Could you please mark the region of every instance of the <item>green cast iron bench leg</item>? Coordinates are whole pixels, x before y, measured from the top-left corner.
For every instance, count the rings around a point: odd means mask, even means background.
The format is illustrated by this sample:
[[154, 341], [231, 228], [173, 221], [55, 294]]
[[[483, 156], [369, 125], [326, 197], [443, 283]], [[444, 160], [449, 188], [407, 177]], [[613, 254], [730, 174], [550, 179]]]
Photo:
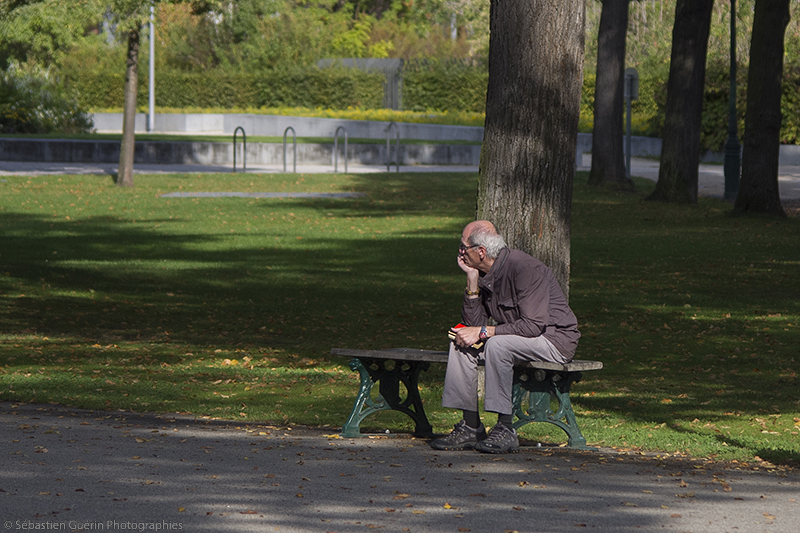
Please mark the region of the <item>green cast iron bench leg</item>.
[[[395, 361], [391, 359], [385, 359], [362, 357], [354, 357], [349, 364], [350, 368], [360, 373], [360, 387], [351, 413], [341, 432], [342, 437], [360, 437], [360, 422], [374, 412], [385, 410], [396, 410], [404, 413], [413, 419], [415, 423], [414, 435], [427, 437], [433, 435], [433, 429], [425, 414], [418, 388], [419, 374], [430, 367], [430, 363], [425, 361]], [[377, 383], [379, 387], [379, 395], [374, 401], [371, 396], [373, 386]], [[405, 399], [400, 398], [400, 383], [404, 384], [407, 395]]]
[[[518, 418], [513, 427], [517, 429], [533, 422], [546, 422], [555, 425], [565, 431], [568, 437], [568, 447], [583, 450], [597, 450], [586, 445], [586, 440], [581, 433], [574, 414], [569, 395], [571, 384], [580, 381], [582, 376], [581, 372], [564, 372], [549, 370], [515, 368], [512, 398], [514, 413]], [[555, 399], [558, 404], [558, 410], [554, 413], [551, 408], [551, 399]], [[528, 395], [528, 409], [524, 410], [521, 406]]]

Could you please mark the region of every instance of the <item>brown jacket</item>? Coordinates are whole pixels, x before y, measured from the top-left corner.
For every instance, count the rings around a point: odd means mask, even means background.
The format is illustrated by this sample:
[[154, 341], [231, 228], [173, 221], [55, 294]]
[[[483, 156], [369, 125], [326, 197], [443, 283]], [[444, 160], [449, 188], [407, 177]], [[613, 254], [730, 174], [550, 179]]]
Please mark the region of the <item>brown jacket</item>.
[[575, 315], [569, 307], [562, 290], [551, 270], [540, 261], [521, 251], [506, 248], [502, 250], [488, 273], [482, 274], [479, 282], [480, 298], [469, 298], [465, 296], [462, 311], [463, 324], [470, 326], [486, 326], [490, 316], [496, 323], [495, 335], [516, 335], [526, 337], [536, 337], [542, 335], [550, 341], [567, 360], [571, 360], [574, 356], [580, 336]]

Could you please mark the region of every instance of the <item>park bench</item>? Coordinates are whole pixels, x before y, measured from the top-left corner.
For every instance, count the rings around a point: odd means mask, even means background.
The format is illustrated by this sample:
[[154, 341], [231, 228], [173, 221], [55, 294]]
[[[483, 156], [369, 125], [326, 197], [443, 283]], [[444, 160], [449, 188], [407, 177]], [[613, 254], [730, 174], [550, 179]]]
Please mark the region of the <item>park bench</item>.
[[[349, 367], [360, 374], [360, 387], [352, 411], [341, 432], [342, 437], [361, 437], [360, 424], [370, 414], [384, 410], [394, 410], [404, 413], [415, 421], [414, 435], [424, 437], [434, 437], [432, 427], [425, 414], [418, 386], [420, 373], [430, 368], [431, 363], [447, 363], [448, 352], [403, 348], [376, 350], [365, 350], [334, 348], [331, 355], [350, 358]], [[516, 429], [533, 422], [547, 422], [557, 426], [567, 433], [569, 448], [590, 449], [577, 424], [569, 395], [572, 384], [581, 380], [582, 372], [602, 369], [603, 363], [596, 361], [575, 360], [566, 364], [534, 362], [516, 366], [514, 372], [512, 398]], [[372, 389], [377, 384], [379, 393], [376, 398], [372, 398]], [[406, 398], [401, 398], [400, 383], [406, 388]], [[551, 398], [557, 401], [558, 407], [554, 412], [551, 406]], [[527, 398], [528, 407], [524, 410], [523, 405]]]

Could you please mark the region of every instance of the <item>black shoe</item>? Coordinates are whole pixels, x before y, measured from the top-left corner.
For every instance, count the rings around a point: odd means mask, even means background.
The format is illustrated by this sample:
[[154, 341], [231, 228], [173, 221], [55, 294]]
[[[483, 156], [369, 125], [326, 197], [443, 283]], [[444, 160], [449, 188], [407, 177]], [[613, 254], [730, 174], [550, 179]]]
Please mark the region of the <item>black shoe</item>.
[[434, 440], [431, 444], [431, 447], [438, 450], [463, 450], [474, 449], [477, 443], [487, 438], [485, 428], [482, 423], [479, 428], [470, 428], [463, 419], [455, 425], [453, 432], [445, 437]]
[[491, 430], [488, 437], [475, 445], [475, 450], [485, 453], [499, 454], [504, 453], [517, 453], [519, 450], [519, 441], [515, 430], [502, 424], [498, 423]]

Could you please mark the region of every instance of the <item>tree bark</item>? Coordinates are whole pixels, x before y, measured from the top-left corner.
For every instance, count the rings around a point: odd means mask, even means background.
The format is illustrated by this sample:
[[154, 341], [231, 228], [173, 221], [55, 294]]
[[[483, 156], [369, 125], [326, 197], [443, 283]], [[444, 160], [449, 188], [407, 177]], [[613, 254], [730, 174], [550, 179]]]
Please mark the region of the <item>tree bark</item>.
[[511, 246], [537, 257], [552, 269], [567, 296], [570, 265], [570, 223], [575, 151], [577, 139], [584, 55], [585, 0], [491, 0], [490, 16], [489, 72], [484, 139], [481, 156], [476, 217], [492, 221]]
[[594, 121], [592, 141], [592, 163], [588, 184], [593, 185], [607, 185], [625, 190], [634, 190], [634, 183], [627, 175], [623, 149], [623, 119], [625, 54], [629, 0], [603, 0], [599, 26], [594, 109]]
[[705, 82], [706, 56], [713, 4], [713, 0], [678, 0], [672, 37], [672, 50], [667, 95], [666, 115], [662, 137], [662, 149], [658, 180], [655, 191], [647, 200], [681, 203], [697, 203], [698, 191], [698, 168], [700, 157], [700, 140], [702, 111]]
[[743, 140], [742, 171], [740, 185], [733, 212], [740, 214], [752, 212], [786, 216], [780, 201], [778, 177], [781, 120], [781, 85], [782, 81], [785, 31], [790, 19], [789, 0], [756, 0], [751, 43], [747, 101], [745, 116], [745, 130]]
[[140, 37], [138, 27], [128, 34], [127, 66], [126, 75], [124, 97], [123, 124], [123, 131], [120, 149], [120, 161], [116, 183], [118, 186], [133, 187], [133, 171], [135, 144], [135, 122], [138, 87], [138, 72]]

